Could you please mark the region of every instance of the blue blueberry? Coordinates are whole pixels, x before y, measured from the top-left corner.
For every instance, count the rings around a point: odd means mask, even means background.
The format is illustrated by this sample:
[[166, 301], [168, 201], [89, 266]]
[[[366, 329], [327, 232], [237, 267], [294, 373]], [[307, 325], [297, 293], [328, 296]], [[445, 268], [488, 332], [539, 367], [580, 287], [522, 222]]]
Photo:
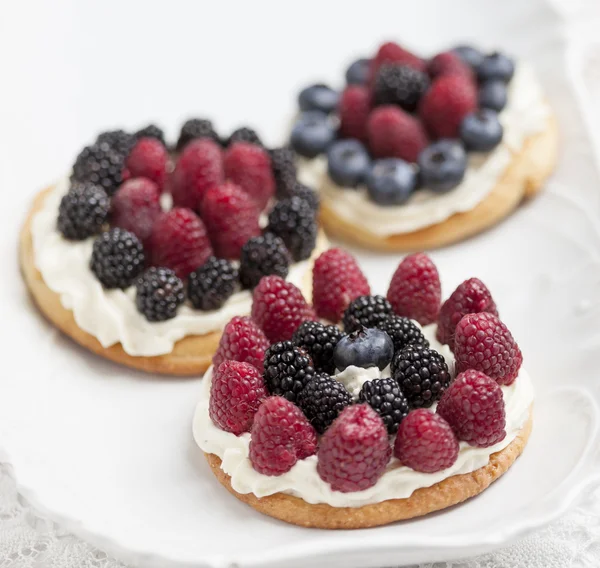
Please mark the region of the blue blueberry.
[[343, 337], [337, 344], [334, 350], [333, 357], [335, 366], [340, 372], [351, 366], [363, 368], [377, 367], [381, 370], [385, 369], [391, 362], [394, 352], [394, 348], [392, 340], [388, 334], [376, 328], [366, 328], [362, 326], [359, 329]]
[[478, 97], [479, 106], [483, 108], [487, 108], [500, 112], [505, 106], [508, 98], [506, 86], [504, 82], [496, 79], [494, 80], [487, 81], [479, 88], [479, 99]]
[[484, 55], [477, 49], [471, 46], [467, 45], [460, 45], [455, 47], [452, 51], [461, 58], [463, 62], [469, 65], [474, 69], [477, 69], [484, 59]]
[[355, 61], [347, 68], [345, 76], [347, 84], [367, 84], [369, 77], [369, 72], [371, 60], [362, 58]]
[[331, 121], [327, 115], [319, 111], [306, 111], [300, 115], [292, 130], [290, 140], [293, 149], [300, 155], [308, 158], [312, 158], [326, 151], [330, 144], [335, 138], [336, 133]]
[[465, 150], [461, 143], [457, 140], [443, 139], [433, 143], [424, 149], [420, 154], [418, 158], [418, 162], [420, 169], [421, 183], [427, 188], [435, 192], [444, 193], [454, 188], [463, 180], [467, 165], [467, 158]]
[[461, 123], [460, 132], [460, 137], [468, 150], [486, 152], [491, 150], [499, 144], [502, 139], [503, 133], [503, 128], [495, 111], [488, 109], [480, 109], [480, 110], [466, 116]]
[[334, 142], [329, 148], [327, 152], [328, 164], [328, 172], [331, 179], [338, 185], [345, 187], [356, 187], [365, 180], [370, 168], [371, 162], [368, 152], [363, 145], [358, 140], [352, 139], [347, 139]]
[[416, 188], [417, 184], [417, 174], [415, 168], [410, 164], [401, 159], [393, 158], [387, 158], [375, 161], [366, 179], [368, 194], [373, 201], [379, 204], [386, 205], [399, 205], [405, 203]]
[[508, 83], [514, 75], [515, 65], [513, 60], [507, 56], [499, 52], [495, 52], [483, 58], [484, 59], [477, 69], [478, 77], [481, 83], [495, 79]]
[[317, 110], [328, 114], [337, 108], [340, 96], [338, 92], [323, 84], [316, 84], [305, 88], [300, 93], [298, 98], [299, 106], [302, 111]]

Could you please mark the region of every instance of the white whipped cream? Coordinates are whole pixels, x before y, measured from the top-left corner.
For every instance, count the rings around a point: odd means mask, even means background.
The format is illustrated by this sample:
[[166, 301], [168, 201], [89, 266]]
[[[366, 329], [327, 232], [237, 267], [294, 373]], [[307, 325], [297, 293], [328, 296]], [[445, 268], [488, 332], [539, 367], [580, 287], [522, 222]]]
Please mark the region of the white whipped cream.
[[[187, 304], [182, 305], [174, 318], [163, 322], [150, 323], [137, 309], [135, 303], [135, 288], [105, 290], [89, 269], [94, 237], [81, 241], [69, 241], [63, 238], [56, 226], [59, 205], [62, 197], [69, 189], [69, 179], [65, 178], [59, 182], [46, 198], [42, 208], [34, 217], [32, 224], [32, 233], [35, 264], [49, 288], [60, 295], [62, 305], [72, 312], [79, 327], [97, 338], [104, 348], [120, 342], [124, 350], [131, 356], [154, 356], [170, 353], [177, 341], [188, 335], [201, 335], [222, 329], [233, 316], [249, 314], [251, 309], [251, 292], [241, 291], [234, 294], [221, 309], [207, 312], [196, 310]], [[287, 279], [307, 292], [304, 281], [306, 273], [311, 269], [313, 259], [328, 246], [325, 239], [320, 237], [311, 259], [292, 265]]]
[[509, 87], [508, 103], [499, 116], [504, 129], [503, 141], [489, 154], [469, 153], [469, 162], [465, 178], [456, 188], [445, 194], [437, 194], [426, 189], [416, 191], [404, 205], [382, 206], [370, 200], [364, 186], [354, 189], [337, 186], [327, 175], [327, 158], [323, 155], [311, 160], [304, 159], [299, 162], [299, 177], [303, 183], [317, 188], [322, 192], [330, 208], [342, 219], [361, 226], [373, 234], [383, 237], [410, 232], [444, 221], [454, 214], [471, 210], [490, 193], [511, 162], [513, 155], [519, 152], [528, 137], [545, 130], [551, 111], [532, 68], [525, 63], [519, 63]]
[[[469, 473], [487, 465], [492, 454], [505, 448], [514, 440], [527, 421], [534, 395], [532, 383], [527, 373], [522, 369], [512, 386], [501, 386], [506, 407], [506, 437], [502, 442], [487, 448], [480, 448], [461, 442], [457, 460], [450, 468], [433, 474], [420, 473], [400, 464], [396, 458], [392, 458], [385, 472], [375, 485], [363, 491], [348, 493], [333, 491], [328, 483], [322, 480], [317, 473], [317, 455], [311, 456], [298, 462], [287, 472], [280, 476], [267, 476], [254, 471], [249, 458], [250, 433], [245, 433], [239, 436], [221, 430], [212, 423], [208, 412], [212, 372], [211, 368], [204, 377], [193, 423], [193, 433], [196, 443], [204, 452], [217, 455], [222, 461], [221, 469], [231, 477], [232, 487], [241, 494], [252, 493], [258, 497], [262, 497], [280, 492], [296, 496], [312, 504], [325, 503], [335, 507], [358, 507], [383, 501], [388, 499], [407, 498], [417, 489], [431, 486], [453, 475]], [[352, 366], [336, 376], [354, 390], [360, 382], [386, 375], [386, 369], [382, 373], [377, 369], [358, 369]], [[450, 369], [454, 369], [454, 359], [448, 347], [440, 344], [435, 338], [435, 324], [422, 329], [434, 350], [439, 351], [446, 359]]]

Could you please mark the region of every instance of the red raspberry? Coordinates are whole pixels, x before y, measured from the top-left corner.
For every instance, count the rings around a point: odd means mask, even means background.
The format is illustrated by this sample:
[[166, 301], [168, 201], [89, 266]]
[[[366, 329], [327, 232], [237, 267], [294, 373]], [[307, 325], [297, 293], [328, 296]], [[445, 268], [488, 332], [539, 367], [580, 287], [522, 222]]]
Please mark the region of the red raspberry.
[[410, 162], [416, 162], [419, 154], [428, 144], [427, 134], [419, 120], [394, 105], [384, 105], [376, 109], [370, 114], [367, 125], [367, 131], [369, 147], [373, 156], [377, 158], [392, 157], [400, 158]]
[[392, 63], [405, 65], [422, 72], [426, 72], [426, 64], [424, 60], [393, 42], [388, 42], [381, 45], [375, 57], [371, 60], [370, 71], [370, 77], [374, 79], [380, 66], [385, 63]]
[[202, 200], [202, 218], [208, 230], [216, 255], [223, 258], [239, 259], [242, 246], [252, 237], [260, 235], [259, 217], [260, 213], [254, 200], [244, 191], [232, 182], [226, 182], [219, 186], [214, 186], [206, 191]]
[[457, 372], [473, 369], [483, 372], [501, 385], [511, 385], [517, 377], [523, 358], [520, 349], [505, 324], [501, 322], [496, 315], [484, 312], [473, 314], [467, 314], [459, 322], [456, 327], [454, 352]]
[[437, 413], [447, 421], [459, 439], [465, 441], [474, 446], [489, 447], [503, 440], [506, 436], [505, 427], [505, 405], [501, 388], [495, 381], [483, 373], [473, 370], [468, 370], [458, 375], [454, 381], [442, 396], [437, 408]]
[[236, 316], [229, 321], [223, 330], [218, 347], [213, 357], [213, 364], [214, 368], [218, 368], [223, 361], [231, 360], [249, 363], [262, 372], [263, 368], [264, 353], [270, 344], [263, 332], [249, 317]]
[[254, 144], [242, 142], [238, 142], [230, 146], [225, 154], [224, 165], [226, 177], [238, 185], [254, 199], [262, 211], [273, 196], [275, 192], [275, 183], [272, 172], [270, 157], [264, 149]]
[[195, 210], [199, 210], [204, 192], [212, 186], [221, 184], [224, 178], [222, 153], [220, 147], [213, 141], [207, 138], [202, 138], [191, 141], [187, 144], [178, 159], [174, 170], [169, 180], [169, 184], [175, 206], [184, 207]]
[[473, 82], [461, 75], [444, 75], [433, 81], [432, 85], [422, 98], [419, 107], [419, 115], [431, 135], [436, 138], [458, 138], [460, 126], [464, 117], [477, 108], [477, 91]]
[[470, 66], [466, 64], [453, 52], [444, 52], [437, 55], [428, 62], [427, 71], [432, 79], [445, 75], [461, 75], [474, 82], [474, 76]]
[[425, 253], [417, 253], [408, 256], [400, 263], [393, 276], [387, 294], [387, 298], [390, 302], [396, 314], [416, 320], [422, 325], [430, 324], [436, 320], [440, 308], [441, 298], [441, 285], [437, 268], [431, 259]]
[[313, 302], [317, 315], [333, 323], [338, 323], [349, 304], [357, 297], [370, 294], [370, 287], [368, 282], [353, 256], [346, 251], [335, 247], [326, 251], [319, 256], [315, 262], [313, 270]]
[[422, 408], [411, 411], [400, 423], [394, 447], [394, 455], [406, 466], [416, 471], [424, 473], [434, 473], [448, 468], [454, 464], [458, 456], [459, 450], [459, 443], [452, 429], [446, 420], [439, 415], [427, 409]]
[[306, 418], [300, 409], [291, 402], [279, 396], [272, 396], [263, 401], [254, 417], [249, 448], [249, 457], [254, 469], [263, 475], [278, 476], [290, 470], [298, 460], [302, 460], [316, 453], [317, 449], [317, 438], [316, 431]]
[[156, 183], [161, 190], [164, 186], [167, 174], [168, 154], [167, 150], [163, 144], [155, 138], [141, 138], [133, 147], [126, 160], [125, 165], [129, 173], [129, 177], [145, 177]]
[[365, 87], [360, 85], [351, 85], [345, 89], [341, 96], [338, 109], [340, 120], [340, 130], [343, 137], [354, 138], [367, 142], [367, 123], [371, 109], [371, 99], [369, 90]]
[[307, 303], [299, 288], [279, 276], [271, 275], [262, 278], [254, 290], [251, 317], [261, 328], [269, 340], [273, 343], [281, 341], [290, 340], [295, 331], [303, 321], [317, 319], [312, 309]]
[[248, 363], [236, 361], [225, 361], [215, 370], [212, 379], [209, 404], [209, 415], [214, 424], [222, 430], [238, 435], [251, 429], [254, 417], [262, 401], [268, 396], [262, 375], [255, 367]]
[[201, 219], [190, 209], [176, 207], [160, 216], [156, 221], [149, 239], [149, 245], [153, 265], [169, 268], [176, 272], [177, 276], [184, 279], [193, 271], [204, 264], [213, 253], [206, 229]]
[[145, 244], [151, 234], [154, 223], [161, 213], [160, 198], [160, 191], [158, 185], [146, 178], [132, 178], [123, 183], [112, 198], [111, 203], [110, 217], [112, 226], [123, 228], [134, 233]]
[[321, 438], [319, 445], [317, 471], [320, 477], [331, 485], [333, 490], [343, 492], [351, 492], [364, 490], [374, 485], [385, 470], [392, 453], [387, 430], [380, 416], [368, 404], [359, 404], [346, 407]]
[[439, 312], [438, 323], [436, 334], [437, 339], [444, 344], [448, 344], [451, 350], [454, 350], [454, 335], [456, 326], [463, 316], [470, 313], [488, 312], [498, 316], [497, 309], [490, 292], [483, 282], [476, 278], [472, 278], [461, 283], [448, 299], [444, 302]]

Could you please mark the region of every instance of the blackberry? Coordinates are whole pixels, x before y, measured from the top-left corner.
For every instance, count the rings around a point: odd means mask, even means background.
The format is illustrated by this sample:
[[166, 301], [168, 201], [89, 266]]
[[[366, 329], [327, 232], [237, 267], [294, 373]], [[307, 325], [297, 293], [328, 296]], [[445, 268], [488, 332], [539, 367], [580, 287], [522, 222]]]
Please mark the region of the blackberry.
[[296, 402], [297, 396], [314, 376], [315, 373], [312, 360], [306, 351], [296, 346], [290, 341], [283, 341], [272, 344], [266, 351], [264, 361], [264, 378], [267, 389], [271, 395], [282, 396], [292, 402]]
[[232, 295], [236, 288], [238, 280], [238, 270], [231, 262], [225, 259], [217, 258], [213, 256], [208, 259], [204, 264], [189, 275], [188, 280], [188, 296], [193, 306], [197, 309], [206, 311], [219, 309]]
[[373, 328], [378, 327], [381, 322], [394, 314], [393, 309], [389, 301], [384, 297], [380, 295], [363, 295], [353, 300], [346, 309], [343, 316], [343, 320], [344, 330], [348, 333], [358, 329], [362, 326], [366, 328]]
[[131, 285], [135, 279], [144, 269], [145, 257], [142, 244], [136, 235], [126, 230], [119, 228], [113, 228], [97, 237], [94, 242], [90, 264], [90, 268], [104, 287], [125, 289]]
[[285, 146], [280, 148], [270, 149], [270, 154], [272, 167], [272, 171], [276, 184], [276, 196], [280, 199], [292, 196], [292, 191], [297, 181], [297, 173], [296, 156], [294, 150], [289, 146]]
[[235, 130], [230, 136], [227, 142], [227, 146], [237, 142], [244, 142], [254, 144], [258, 146], [263, 147], [263, 143], [257, 133], [252, 129], [248, 127], [242, 127]]
[[106, 193], [101, 187], [88, 182], [89, 183], [77, 183], [73, 184], [66, 195], [61, 199], [57, 224], [58, 229], [65, 238], [72, 240], [82, 240], [99, 232], [106, 221], [109, 212], [110, 202]]
[[214, 129], [211, 121], [204, 119], [188, 119], [183, 125], [180, 132], [179, 138], [176, 145], [176, 151], [181, 151], [191, 140], [199, 138], [210, 138], [218, 144], [222, 143], [221, 142], [218, 135]]
[[147, 137], [152, 138], [159, 140], [162, 144], [166, 146], [166, 144], [163, 130], [157, 126], [153, 124], [149, 124], [149, 125], [137, 131], [134, 136], [135, 136], [136, 140]]
[[394, 348], [395, 352], [399, 351], [408, 345], [416, 345], [425, 347], [429, 347], [429, 343], [423, 334], [418, 325], [408, 318], [396, 315], [392, 315], [378, 323], [377, 327], [388, 334], [391, 338], [394, 344]]
[[395, 354], [391, 364], [392, 377], [396, 380], [407, 399], [411, 408], [429, 407], [439, 399], [450, 383], [451, 379], [447, 364], [443, 356], [434, 350], [423, 346], [410, 345]]
[[406, 397], [400, 388], [396, 380], [392, 378], [380, 378], [364, 383], [359, 394], [359, 401], [368, 403], [381, 417], [390, 435], [396, 434], [400, 422], [409, 414], [409, 405]]
[[164, 321], [175, 317], [178, 307], [185, 301], [184, 285], [181, 279], [176, 276], [175, 272], [170, 269], [161, 267], [151, 267], [142, 274], [136, 281], [136, 307], [150, 322]]
[[352, 404], [353, 400], [351, 395], [342, 383], [325, 373], [319, 373], [314, 376], [298, 394], [296, 402], [315, 429], [319, 434], [323, 434], [343, 409]]
[[263, 276], [272, 275], [276, 275], [286, 279], [288, 273], [291, 260], [290, 255], [282, 239], [271, 233], [265, 233], [264, 235], [253, 237], [246, 242], [242, 247], [240, 255], [240, 265], [239, 272], [241, 284], [245, 288], [251, 289], [255, 287]]
[[380, 67], [376, 77], [374, 89], [374, 99], [376, 105], [395, 104], [410, 112], [415, 111], [421, 97], [429, 86], [429, 80], [426, 74], [407, 66], [395, 64], [385, 64]]
[[290, 194], [289, 197], [293, 197], [296, 196], [301, 198], [308, 202], [312, 209], [316, 212], [318, 212], [320, 205], [320, 200], [318, 192], [308, 186], [307, 186], [297, 181], [294, 185], [290, 190]]
[[113, 148], [106, 142], [101, 142], [84, 148], [77, 157], [72, 170], [71, 181], [80, 182], [90, 182], [103, 188], [109, 196], [112, 196], [117, 190], [122, 181], [122, 172], [124, 165], [124, 156]]
[[343, 335], [342, 331], [335, 325], [326, 325], [316, 321], [304, 321], [295, 332], [292, 339], [293, 343], [307, 351], [314, 363], [315, 369], [329, 374], [333, 374], [335, 370], [335, 364], [333, 358], [333, 354], [335, 347]]
[[137, 137], [123, 130], [119, 129], [120, 130], [108, 131], [104, 132], [98, 135], [95, 144], [99, 144], [106, 143], [114, 150], [120, 154], [125, 158], [128, 154], [135, 143]]
[[292, 197], [278, 202], [269, 213], [267, 230], [281, 238], [296, 262], [309, 258], [316, 244], [318, 228], [315, 212], [307, 201], [299, 197]]

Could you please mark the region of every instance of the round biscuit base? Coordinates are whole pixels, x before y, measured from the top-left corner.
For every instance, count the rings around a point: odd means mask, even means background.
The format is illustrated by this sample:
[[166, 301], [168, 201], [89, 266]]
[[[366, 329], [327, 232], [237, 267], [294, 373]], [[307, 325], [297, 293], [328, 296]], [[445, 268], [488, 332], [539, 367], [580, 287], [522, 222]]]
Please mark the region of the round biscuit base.
[[487, 465], [470, 473], [452, 476], [430, 487], [418, 489], [409, 497], [404, 499], [391, 499], [378, 503], [357, 507], [338, 508], [325, 504], [310, 504], [300, 498], [281, 493], [259, 498], [252, 494], [240, 494], [231, 487], [231, 478], [221, 468], [221, 459], [213, 454], [204, 454], [214, 474], [222, 485], [237, 498], [262, 513], [280, 520], [303, 527], [327, 529], [356, 529], [374, 527], [421, 516], [453, 506], [479, 494], [508, 470], [522, 452], [527, 443], [532, 427], [532, 411], [530, 416], [518, 435], [506, 448], [492, 455]]

